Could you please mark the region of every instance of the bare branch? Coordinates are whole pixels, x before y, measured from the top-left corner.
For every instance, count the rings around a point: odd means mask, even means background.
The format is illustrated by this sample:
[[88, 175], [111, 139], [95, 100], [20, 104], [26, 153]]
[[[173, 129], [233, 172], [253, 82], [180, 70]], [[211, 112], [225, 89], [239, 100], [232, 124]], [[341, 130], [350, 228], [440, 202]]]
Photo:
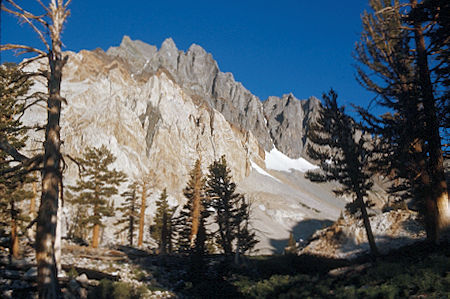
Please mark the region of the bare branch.
[[[37, 16], [25, 10], [14, 2], [13, 0], [7, 0], [5, 1], [11, 4], [11, 5], [21, 12], [21, 14], [22, 14], [29, 18], [37, 21], [46, 27], [50, 26], [47, 23], [44, 18], [46, 15], [46, 14], [39, 16]], [[8, 9], [3, 5], [2, 4], [2, 9], [6, 11], [5, 9]]]
[[9, 155], [15, 160], [13, 161], [23, 162], [29, 159], [29, 158], [17, 151], [18, 150], [11, 145], [10, 145], [5, 138], [1, 138], [0, 141], [0, 149], [2, 150]]
[[11, 50], [15, 51], [17, 50], [21, 50], [23, 51], [19, 52], [19, 55], [25, 53], [36, 53], [40, 55], [46, 56], [47, 54], [43, 51], [29, 46], [13, 44], [7, 44], [3, 45], [0, 45], [0, 51]]
[[41, 0], [37, 0], [37, 1], [45, 11], [46, 11], [49, 15], [50, 11], [47, 7], [47, 6], [43, 4]]
[[17, 12], [4, 7], [3, 10], [17, 16], [18, 18], [22, 18], [38, 35], [40, 39], [44, 44], [49, 52], [50, 48], [47, 42], [44, 37], [44, 35], [41, 30], [36, 27], [32, 21], [28, 18], [26, 14]]

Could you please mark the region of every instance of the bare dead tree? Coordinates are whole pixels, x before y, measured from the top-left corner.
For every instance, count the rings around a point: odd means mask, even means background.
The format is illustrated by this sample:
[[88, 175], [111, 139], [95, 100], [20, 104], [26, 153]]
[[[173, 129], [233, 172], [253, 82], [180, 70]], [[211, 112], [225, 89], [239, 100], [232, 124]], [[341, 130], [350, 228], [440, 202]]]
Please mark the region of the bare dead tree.
[[63, 55], [61, 37], [63, 26], [70, 13], [68, 9], [71, 0], [51, 0], [47, 6], [40, 0], [36, 0], [43, 9], [43, 14], [34, 14], [24, 9], [12, 0], [5, 0], [1, 6], [2, 10], [16, 16], [20, 21], [30, 26], [38, 36], [46, 50], [42, 50], [27, 45], [7, 44], [0, 46], [0, 51], [9, 50], [15, 51], [17, 55], [28, 53], [36, 54], [36, 56], [21, 63], [24, 66], [37, 60], [46, 58], [48, 62], [48, 68], [37, 72], [32, 75], [44, 76], [47, 80], [47, 86], [48, 92], [46, 100], [47, 116], [47, 123], [45, 127], [44, 155], [29, 158], [24, 155], [14, 151], [8, 144], [7, 140], [0, 140], [0, 148], [11, 155], [15, 159], [21, 162], [21, 166], [28, 167], [42, 161], [41, 165], [42, 183], [42, 195], [37, 220], [36, 249], [36, 259], [38, 271], [38, 280], [39, 298], [61, 298], [57, 277], [57, 270], [55, 258], [55, 241], [59, 192], [62, 185], [60, 125], [61, 105], [65, 101], [60, 92], [62, 76], [62, 70], [69, 57]]

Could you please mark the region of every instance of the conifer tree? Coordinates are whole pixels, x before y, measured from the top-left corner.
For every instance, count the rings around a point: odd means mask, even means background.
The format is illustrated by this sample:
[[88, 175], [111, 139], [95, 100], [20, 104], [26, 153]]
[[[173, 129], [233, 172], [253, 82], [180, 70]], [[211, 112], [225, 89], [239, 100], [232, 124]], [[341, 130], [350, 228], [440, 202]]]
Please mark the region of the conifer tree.
[[201, 168], [201, 160], [198, 159], [190, 173], [190, 178], [183, 192], [184, 196], [188, 199], [180, 212], [180, 216], [176, 218], [176, 229], [178, 233], [178, 252], [194, 252], [202, 255], [205, 251], [205, 244], [207, 237], [207, 232], [205, 226], [209, 214], [205, 190], [205, 180]]
[[[27, 129], [22, 123], [20, 119], [26, 105], [26, 96], [31, 85], [29, 78], [13, 64], [0, 65], [0, 140], [6, 141], [15, 151], [19, 151], [25, 146]], [[25, 184], [34, 181], [30, 174], [19, 169], [0, 176], [0, 217], [7, 223], [10, 228], [10, 253], [12, 257], [19, 258], [19, 239], [18, 237], [20, 224], [29, 219], [21, 210], [20, 205], [23, 201], [32, 198], [32, 194], [24, 188]], [[13, 170], [13, 160], [5, 151], [0, 150], [0, 170], [5, 171]]]
[[[150, 188], [156, 184], [156, 174], [151, 170], [136, 182], [140, 192], [140, 201], [139, 224], [138, 243], [137, 245], [138, 247], [142, 246], [143, 242], [144, 231], [145, 217], [145, 213], [147, 206], [147, 199], [150, 194]], [[153, 184], [152, 180], [153, 178]]]
[[44, 77], [47, 81], [47, 87], [48, 91], [46, 95], [40, 94], [31, 105], [43, 100], [46, 104], [47, 121], [44, 127], [45, 131], [44, 154], [38, 154], [33, 157], [28, 157], [18, 151], [5, 140], [0, 139], [0, 147], [4, 150], [19, 163], [18, 167], [25, 171], [30, 171], [36, 168], [41, 164], [42, 184], [41, 199], [37, 221], [36, 236], [36, 260], [38, 273], [37, 278], [39, 298], [57, 298], [61, 296], [57, 278], [55, 251], [56, 222], [58, 210], [58, 199], [62, 182], [61, 157], [60, 120], [62, 103], [66, 101], [61, 95], [62, 70], [68, 59], [67, 55], [63, 57], [61, 35], [65, 22], [70, 14], [68, 6], [72, 0], [51, 0], [47, 6], [38, 1], [43, 11], [35, 13], [20, 6], [13, 0], [4, 0], [0, 9], [17, 17], [22, 22], [28, 24], [37, 35], [46, 50], [42, 50], [28, 45], [12, 44], [0, 45], [0, 51], [9, 50], [17, 51], [21, 54], [30, 53], [37, 55], [21, 63], [22, 67], [39, 59], [46, 59], [48, 68], [44, 71], [39, 70], [28, 75]]
[[321, 172], [311, 171], [307, 172], [305, 176], [312, 181], [317, 182], [338, 181], [342, 186], [334, 190], [335, 194], [340, 195], [348, 194], [354, 197], [353, 202], [347, 205], [347, 209], [354, 215], [360, 212], [363, 221], [371, 251], [373, 255], [377, 255], [378, 253], [370, 224], [369, 216], [367, 210], [369, 203], [367, 199], [367, 193], [372, 188], [371, 173], [369, 169], [371, 161], [371, 153], [369, 149], [369, 142], [364, 134], [357, 138], [356, 124], [350, 116], [346, 115], [343, 107], [339, 107], [337, 103], [337, 94], [332, 90], [327, 94], [323, 95], [324, 103], [316, 121], [311, 127], [308, 133], [308, 137], [312, 144], [307, 147], [307, 153], [311, 158], [320, 162], [320, 166]]
[[245, 243], [249, 244], [252, 242], [244, 241], [248, 236], [254, 236], [248, 231], [248, 227], [249, 211], [244, 196], [236, 192], [236, 184], [232, 181], [231, 172], [227, 165], [224, 155], [220, 159], [215, 161], [208, 167], [209, 171], [207, 182], [207, 195], [209, 198], [211, 206], [215, 211], [214, 218], [219, 228], [218, 233], [218, 242], [227, 256], [233, 254], [233, 243], [237, 240], [236, 249], [236, 254], [244, 253], [246, 248]]
[[115, 224], [121, 227], [117, 233], [119, 234], [125, 231], [127, 232], [127, 236], [130, 246], [133, 246], [133, 242], [135, 233], [135, 229], [139, 226], [139, 213], [138, 209], [139, 207], [137, 191], [137, 183], [136, 181], [129, 184], [127, 190], [120, 195], [124, 197], [124, 201], [121, 206], [117, 209], [122, 213], [121, 217]]
[[157, 208], [156, 213], [154, 220], [154, 224], [150, 226], [150, 231], [151, 235], [157, 242], [159, 246], [160, 254], [166, 254], [172, 252], [172, 246], [173, 224], [173, 219], [174, 209], [169, 207], [167, 199], [168, 195], [166, 189], [164, 189], [156, 203]]
[[92, 226], [92, 247], [97, 248], [99, 244], [99, 239], [100, 227], [103, 226], [103, 217], [113, 216], [114, 212], [113, 208], [108, 200], [119, 192], [117, 187], [126, 180], [126, 175], [122, 172], [114, 169], [110, 169], [110, 166], [116, 159], [112, 153], [103, 145], [99, 148], [95, 148], [87, 147], [84, 152], [83, 157], [78, 161], [82, 167], [80, 177], [77, 181], [75, 186], [70, 186], [69, 189], [75, 193], [72, 203], [79, 206], [84, 206], [88, 207], [88, 215], [85, 221]]
[[[392, 194], [415, 199], [424, 218], [428, 241], [438, 242], [441, 231], [448, 227], [449, 218], [448, 201], [448, 193], [443, 164], [441, 130], [445, 131], [448, 126], [448, 93], [446, 89], [448, 82], [448, 60], [445, 56], [449, 44], [441, 41], [448, 39], [448, 31], [434, 31], [446, 22], [439, 21], [439, 12], [430, 19], [424, 11], [440, 11], [446, 7], [441, 1], [423, 1], [419, 3], [415, 0], [410, 0], [409, 4], [398, 1], [370, 0], [371, 12], [365, 12], [362, 18], [364, 30], [361, 35], [361, 42], [357, 44], [355, 56], [359, 63], [357, 67], [359, 81], [365, 87], [379, 96], [377, 102], [394, 113], [377, 117], [373, 116], [366, 110], [360, 109], [361, 114], [367, 122], [370, 132], [382, 138], [377, 149], [380, 160], [378, 170], [397, 179], [391, 191]], [[438, 106], [445, 113], [439, 113]], [[431, 2], [431, 7], [425, 8]]]

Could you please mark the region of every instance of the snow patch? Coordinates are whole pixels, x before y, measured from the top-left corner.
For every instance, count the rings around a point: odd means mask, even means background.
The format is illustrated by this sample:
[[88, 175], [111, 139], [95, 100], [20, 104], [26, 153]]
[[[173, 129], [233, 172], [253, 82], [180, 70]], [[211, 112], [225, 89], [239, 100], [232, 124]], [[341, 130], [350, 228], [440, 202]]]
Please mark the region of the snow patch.
[[257, 172], [261, 174], [269, 177], [279, 182], [282, 182], [268, 173], [263, 169], [257, 165], [257, 164], [250, 160], [252, 168], [256, 170]]
[[281, 152], [275, 147], [269, 152], [266, 152], [265, 158], [266, 168], [270, 169], [289, 172], [293, 169], [302, 172], [306, 172], [312, 170], [319, 168], [315, 165], [302, 158], [294, 159], [290, 158]]
[[266, 211], [266, 207], [262, 204], [261, 204], [258, 206], [260, 210], [265, 211]]

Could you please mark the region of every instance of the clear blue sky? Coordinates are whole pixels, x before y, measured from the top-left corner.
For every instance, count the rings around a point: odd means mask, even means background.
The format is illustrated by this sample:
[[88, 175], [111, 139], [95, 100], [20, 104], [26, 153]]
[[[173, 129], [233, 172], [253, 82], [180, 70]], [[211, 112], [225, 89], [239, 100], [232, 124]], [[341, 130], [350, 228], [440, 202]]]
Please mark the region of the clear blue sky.
[[[165, 38], [172, 37], [179, 49], [186, 50], [193, 43], [199, 44], [214, 56], [223, 72], [233, 72], [236, 80], [242, 82], [245, 87], [263, 100], [272, 95], [278, 96], [291, 92], [300, 99], [313, 95], [320, 98], [322, 93], [332, 87], [338, 92], [342, 104], [356, 103], [365, 106], [374, 97], [357, 84], [355, 78], [354, 60], [351, 55], [361, 30], [360, 16], [367, 5], [368, 0], [352, 1], [337, 1], [333, 0], [315, 1], [291, 0], [265, 1], [242, 0], [216, 1], [163, 1], [73, 0], [70, 6], [71, 14], [64, 31], [63, 41], [67, 50], [78, 51], [82, 49], [94, 49], [98, 47], [106, 50], [111, 46], [118, 46], [124, 34], [159, 47]], [[2, 43], [15, 42], [39, 44], [36, 36], [26, 24], [18, 25], [17, 19], [2, 12]], [[32, 11], [41, 11], [34, 0], [17, 1]], [[10, 54], [2, 53], [2, 61], [19, 61]]]

